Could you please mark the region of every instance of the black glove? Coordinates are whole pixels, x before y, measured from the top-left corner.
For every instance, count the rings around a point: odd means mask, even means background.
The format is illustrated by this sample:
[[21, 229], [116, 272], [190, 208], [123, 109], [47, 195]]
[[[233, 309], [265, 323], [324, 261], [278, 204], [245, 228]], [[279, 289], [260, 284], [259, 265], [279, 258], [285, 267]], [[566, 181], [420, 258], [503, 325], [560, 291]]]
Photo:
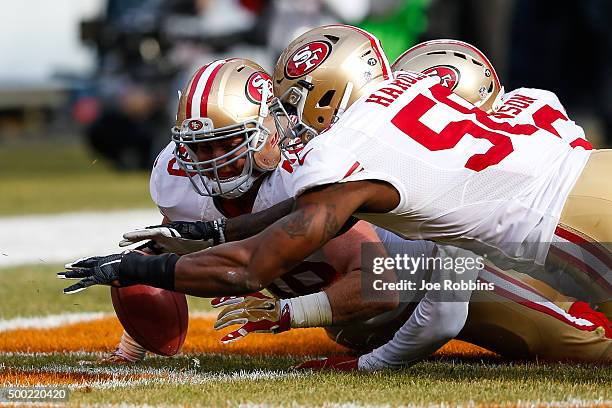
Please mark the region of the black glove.
[[104, 256], [97, 256], [80, 259], [64, 267], [68, 270], [57, 274], [58, 278], [65, 279], [81, 279], [77, 283], [64, 289], [65, 294], [76, 293], [96, 284], [109, 285], [120, 287], [137, 284], [141, 284], [174, 291], [174, 276], [175, 266], [179, 258], [176, 254], [171, 253], [160, 255], [154, 255], [148, 256], [144, 253], [136, 251], [127, 251], [123, 253]]
[[116, 285], [119, 281], [119, 273], [121, 265], [121, 261], [124, 254], [115, 254], [106, 256], [97, 256], [86, 258], [82, 258], [72, 263], [65, 265], [67, 271], [58, 273], [57, 276], [62, 279], [81, 279], [80, 281], [62, 290], [66, 294], [70, 294], [79, 292], [95, 284], [112, 285], [114, 281]]
[[178, 221], [171, 222], [167, 224], [149, 227], [147, 228], [166, 227], [171, 228], [178, 232], [182, 238], [194, 240], [207, 240], [212, 239], [215, 245], [217, 245], [224, 242], [223, 235], [225, 227], [225, 218], [213, 221], [198, 221], [194, 222]]

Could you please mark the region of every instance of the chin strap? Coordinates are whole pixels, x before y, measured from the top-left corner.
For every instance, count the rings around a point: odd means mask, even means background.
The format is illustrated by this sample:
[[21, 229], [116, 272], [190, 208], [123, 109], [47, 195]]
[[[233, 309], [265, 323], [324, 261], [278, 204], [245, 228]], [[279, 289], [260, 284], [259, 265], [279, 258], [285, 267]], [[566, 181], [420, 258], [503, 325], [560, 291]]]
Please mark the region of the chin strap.
[[342, 98], [338, 107], [336, 114], [335, 113], [334, 118], [333, 122], [337, 121], [339, 119], [346, 109], [353, 90], [353, 83], [350, 81], [347, 83], [343, 93]]
[[228, 199], [235, 199], [241, 196], [250, 190], [255, 181], [262, 175], [260, 174], [256, 176], [250, 174], [247, 180], [243, 182], [238, 186], [224, 193], [220, 193], [219, 196]]

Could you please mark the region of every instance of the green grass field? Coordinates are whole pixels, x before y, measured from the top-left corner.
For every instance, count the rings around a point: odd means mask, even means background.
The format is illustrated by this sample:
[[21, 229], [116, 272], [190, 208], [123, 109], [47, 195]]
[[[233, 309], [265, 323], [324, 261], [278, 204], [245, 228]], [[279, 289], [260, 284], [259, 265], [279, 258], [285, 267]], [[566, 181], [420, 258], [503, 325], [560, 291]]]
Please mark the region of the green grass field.
[[[511, 364], [492, 362], [465, 362], [443, 359], [433, 359], [396, 372], [386, 371], [372, 374], [352, 373], [314, 373], [293, 371], [289, 368], [300, 360], [293, 358], [245, 357], [208, 355], [191, 355], [170, 359], [152, 358], [135, 366], [114, 368], [115, 381], [120, 382], [122, 377], [152, 373], [156, 374], [129, 387], [124, 386], [76, 389], [71, 398], [71, 404], [128, 404], [208, 406], [236, 406], [240, 404], [327, 406], [334, 404], [379, 405], [384, 406], [417, 405], [485, 405], [505, 403], [509, 405], [539, 405], [554, 402], [559, 405], [578, 406], [603, 406], [610, 401], [612, 369], [556, 364]], [[105, 372], [103, 367], [83, 368], [79, 361], [93, 359], [96, 355], [81, 355], [9, 356], [4, 359], [6, 369], [21, 369], [29, 367], [53, 367], [54, 372], [63, 372], [92, 374]]]
[[[0, 353], [0, 387], [27, 383], [28, 376], [47, 374], [48, 384], [72, 384], [71, 406], [116, 404], [163, 406], [237, 406], [244, 404], [263, 406], [362, 406], [366, 405], [389, 406], [479, 406], [612, 406], [612, 367], [603, 365], [549, 364], [538, 362], [509, 362], [498, 358], [480, 359], [434, 358], [397, 372], [363, 373], [313, 373], [291, 371], [291, 367], [304, 358], [264, 356], [250, 357], [234, 355], [194, 354], [171, 358], [153, 357], [133, 366], [112, 366], [83, 365], [80, 361], [97, 359], [100, 355], [92, 352], [68, 353], [60, 351], [51, 354]], [[26, 149], [29, 157], [44, 157], [35, 167], [22, 162], [23, 148], [0, 148], [0, 216], [49, 213], [72, 211], [151, 207], [148, 191], [148, 175], [144, 173], [117, 173], [102, 162], [96, 161], [82, 146], [31, 146]], [[55, 274], [63, 266], [40, 264], [0, 269], [0, 321], [22, 317], [97, 311], [112, 312], [108, 288], [96, 287], [72, 296], [61, 294], [65, 282], [56, 279]], [[190, 299], [190, 311], [210, 311], [207, 299]]]
[[110, 165], [103, 160], [96, 159], [95, 155], [82, 145], [46, 145], [36, 145], [0, 146], [0, 189], [2, 197], [0, 201], [0, 216], [54, 213], [60, 212], [154, 207], [149, 195], [148, 181], [150, 175], [146, 172], [118, 172], [112, 169]]
[[[64, 313], [97, 312], [113, 312], [108, 287], [95, 286], [82, 293], [71, 295], [63, 295], [62, 290], [68, 282], [56, 278], [56, 273], [64, 269], [62, 264], [44, 265], [27, 265], [0, 269], [0, 276], [3, 282], [0, 286], [0, 319], [9, 319], [21, 316], [40, 316]], [[207, 311], [211, 309], [209, 299], [188, 297], [190, 311]], [[24, 302], [24, 298], [29, 300]]]
[[[289, 368], [299, 362], [301, 358], [195, 354], [173, 358], [149, 357], [145, 362], [129, 367], [83, 366], [80, 361], [99, 359], [100, 353], [58, 353], [48, 354], [0, 354], [0, 372], [44, 372], [60, 377], [69, 375], [108, 376], [88, 385], [74, 387], [70, 405], [107, 404], [215, 406], [237, 406], [241, 404], [328, 406], [332, 404], [381, 405], [456, 405], [485, 404], [554, 403], [560, 406], [609, 406], [612, 402], [612, 366], [507, 362], [495, 358], [484, 360], [434, 358], [397, 372], [383, 372], [374, 374], [320, 373], [296, 373]], [[60, 294], [65, 281], [55, 279], [55, 273], [62, 265], [40, 265], [0, 269], [3, 283], [0, 287], [0, 319], [51, 314], [103, 311], [112, 312], [108, 288], [94, 287], [85, 292], [70, 296]], [[189, 298], [190, 311], [210, 311], [207, 299]], [[127, 381], [121, 379], [133, 375], [146, 375], [147, 379]]]

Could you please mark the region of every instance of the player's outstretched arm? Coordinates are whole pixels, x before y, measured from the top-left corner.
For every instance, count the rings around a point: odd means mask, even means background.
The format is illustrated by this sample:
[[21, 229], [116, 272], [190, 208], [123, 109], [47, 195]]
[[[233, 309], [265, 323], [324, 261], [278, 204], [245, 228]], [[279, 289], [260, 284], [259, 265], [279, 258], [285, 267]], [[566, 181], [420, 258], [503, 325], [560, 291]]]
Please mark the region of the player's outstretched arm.
[[362, 185], [368, 182], [330, 184], [311, 190], [297, 198], [293, 212], [276, 222], [256, 236], [234, 243], [230, 243], [192, 254], [183, 256], [176, 265], [175, 284], [177, 291], [197, 296], [208, 297], [224, 295], [252, 293], [262, 289], [275, 279], [288, 271], [332, 238], [355, 211], [368, 201], [369, 195], [376, 193]]
[[380, 212], [388, 211], [394, 208], [399, 200], [396, 190], [384, 183], [359, 181], [356, 182], [332, 184], [307, 191], [297, 199], [294, 211], [253, 237], [180, 257], [174, 254], [167, 254], [155, 256], [144, 256], [133, 252], [109, 258], [95, 257], [71, 264], [68, 271], [57, 275], [63, 278], [82, 280], [73, 286], [65, 293], [76, 292], [94, 284], [118, 285], [143, 284], [204, 297], [245, 294], [260, 290], [277, 277], [283, 274], [332, 238], [356, 210]]
[[176, 265], [175, 280], [175, 289], [180, 292], [197, 296], [208, 297], [246, 294], [261, 290], [276, 278], [287, 272], [316, 250], [332, 239], [353, 213], [358, 211], [371, 212], [387, 212], [396, 207], [399, 200], [399, 193], [387, 183], [367, 181], [331, 184], [311, 189], [297, 197], [293, 212], [276, 222], [256, 236], [240, 241], [223, 245], [181, 257]]

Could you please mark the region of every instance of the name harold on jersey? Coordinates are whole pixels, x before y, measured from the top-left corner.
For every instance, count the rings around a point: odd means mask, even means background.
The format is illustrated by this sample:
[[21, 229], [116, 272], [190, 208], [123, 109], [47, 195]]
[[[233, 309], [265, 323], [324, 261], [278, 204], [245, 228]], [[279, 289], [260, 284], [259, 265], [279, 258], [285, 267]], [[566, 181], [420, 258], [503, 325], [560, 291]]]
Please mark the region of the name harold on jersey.
[[406, 91], [418, 82], [429, 77], [420, 73], [414, 72], [400, 72], [395, 75], [395, 79], [386, 86], [376, 90], [376, 91], [369, 95], [365, 102], [374, 103], [387, 107]]

